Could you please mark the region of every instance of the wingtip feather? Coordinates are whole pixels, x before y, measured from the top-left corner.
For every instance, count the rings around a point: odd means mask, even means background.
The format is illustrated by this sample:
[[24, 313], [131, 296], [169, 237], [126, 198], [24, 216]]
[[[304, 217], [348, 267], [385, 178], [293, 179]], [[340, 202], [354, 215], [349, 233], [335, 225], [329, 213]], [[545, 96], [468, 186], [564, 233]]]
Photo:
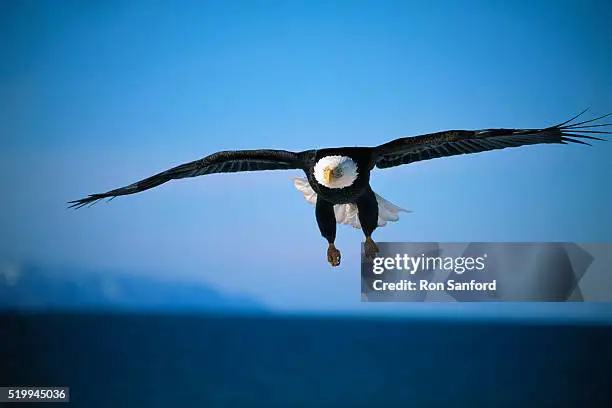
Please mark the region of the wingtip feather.
[[567, 137], [563, 136], [561, 140], [569, 142], [581, 144], [589, 146], [592, 146], [592, 144], [580, 140]]
[[96, 203], [100, 200], [104, 198], [98, 195], [88, 195], [90, 196], [77, 200], [70, 201], [66, 204], [69, 204], [68, 209], [79, 209], [85, 206], [89, 206], [90, 207]]

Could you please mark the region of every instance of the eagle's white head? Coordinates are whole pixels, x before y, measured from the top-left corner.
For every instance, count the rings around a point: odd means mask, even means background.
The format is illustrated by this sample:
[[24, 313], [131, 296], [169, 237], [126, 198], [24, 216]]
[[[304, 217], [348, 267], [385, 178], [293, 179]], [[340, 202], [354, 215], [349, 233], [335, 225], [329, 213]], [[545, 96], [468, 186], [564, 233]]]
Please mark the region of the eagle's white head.
[[338, 189], [350, 186], [353, 184], [358, 175], [356, 163], [349, 157], [336, 155], [332, 156], [326, 156], [320, 159], [314, 166], [314, 175], [316, 180], [322, 185], [328, 188]]

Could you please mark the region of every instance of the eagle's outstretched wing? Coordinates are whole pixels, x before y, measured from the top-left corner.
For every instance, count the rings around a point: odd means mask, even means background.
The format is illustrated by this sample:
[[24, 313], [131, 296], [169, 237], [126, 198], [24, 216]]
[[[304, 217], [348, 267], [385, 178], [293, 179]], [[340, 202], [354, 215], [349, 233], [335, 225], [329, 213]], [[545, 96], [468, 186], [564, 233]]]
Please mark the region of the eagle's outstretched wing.
[[496, 129], [474, 130], [452, 130], [417, 136], [400, 138], [374, 148], [373, 164], [379, 168], [387, 168], [429, 159], [494, 150], [527, 145], [551, 143], [562, 144], [575, 143], [590, 144], [578, 139], [605, 140], [588, 134], [612, 134], [610, 131], [591, 130], [594, 128], [612, 125], [608, 123], [604, 124], [593, 124], [596, 121], [612, 115], [612, 113], [594, 119], [572, 124], [570, 123], [587, 111], [586, 110], [569, 120], [555, 126], [539, 129]]
[[94, 203], [102, 199], [137, 193], [158, 186], [171, 180], [199, 176], [208, 174], [268, 170], [299, 169], [304, 167], [304, 158], [308, 152], [299, 153], [282, 150], [263, 149], [262, 150], [221, 151], [198, 160], [186, 163], [167, 170], [129, 185], [103, 193], [93, 194], [81, 199], [69, 202], [71, 208], [79, 208], [85, 205]]

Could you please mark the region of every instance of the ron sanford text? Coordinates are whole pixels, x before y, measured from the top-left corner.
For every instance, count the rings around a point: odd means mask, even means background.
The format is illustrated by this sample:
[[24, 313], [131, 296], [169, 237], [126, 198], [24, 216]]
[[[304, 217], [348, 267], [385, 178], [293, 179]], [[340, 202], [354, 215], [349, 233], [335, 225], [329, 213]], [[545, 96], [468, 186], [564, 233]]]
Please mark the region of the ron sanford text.
[[496, 291], [497, 287], [497, 282], [494, 280], [487, 282], [472, 280], [468, 282], [458, 282], [454, 280], [449, 280], [445, 282], [433, 282], [425, 279], [413, 280], [404, 279], [396, 282], [386, 282], [380, 279], [373, 281], [372, 288], [376, 291], [443, 291], [447, 292], [458, 291]]

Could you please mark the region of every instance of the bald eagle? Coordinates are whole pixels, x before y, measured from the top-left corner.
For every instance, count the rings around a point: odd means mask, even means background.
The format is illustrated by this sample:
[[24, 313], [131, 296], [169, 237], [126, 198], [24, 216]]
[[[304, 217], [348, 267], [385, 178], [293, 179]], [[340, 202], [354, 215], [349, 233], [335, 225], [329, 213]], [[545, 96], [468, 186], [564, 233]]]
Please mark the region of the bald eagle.
[[593, 128], [612, 125], [593, 123], [612, 114], [571, 124], [587, 110], [561, 124], [539, 129], [510, 129], [450, 130], [416, 136], [399, 138], [375, 147], [349, 147], [316, 149], [297, 152], [270, 149], [252, 150], [221, 151], [197, 160], [180, 165], [124, 187], [69, 202], [71, 208], [79, 208], [102, 199], [137, 193], [158, 186], [171, 180], [210, 174], [252, 171], [297, 169], [303, 171], [306, 178], [294, 178], [294, 185], [315, 208], [315, 216], [321, 235], [328, 241], [327, 260], [333, 266], [339, 266], [341, 258], [340, 251], [335, 247], [336, 233], [336, 224], [347, 224], [362, 230], [365, 236], [364, 251], [367, 257], [374, 258], [380, 250], [372, 238], [373, 230], [399, 218], [399, 213], [408, 211], [389, 202], [374, 192], [370, 185], [370, 173], [375, 168], [383, 169], [436, 158], [538, 144], [566, 144], [570, 143], [591, 144], [579, 139], [604, 140], [587, 134], [612, 134], [610, 131], [593, 130]]

